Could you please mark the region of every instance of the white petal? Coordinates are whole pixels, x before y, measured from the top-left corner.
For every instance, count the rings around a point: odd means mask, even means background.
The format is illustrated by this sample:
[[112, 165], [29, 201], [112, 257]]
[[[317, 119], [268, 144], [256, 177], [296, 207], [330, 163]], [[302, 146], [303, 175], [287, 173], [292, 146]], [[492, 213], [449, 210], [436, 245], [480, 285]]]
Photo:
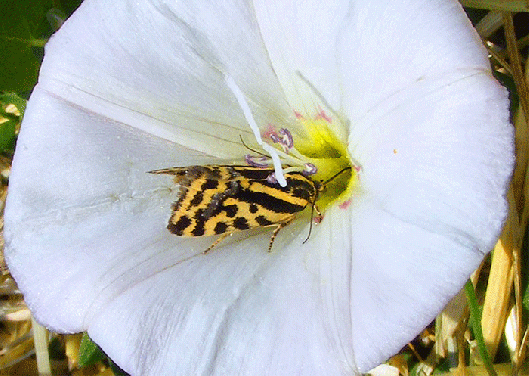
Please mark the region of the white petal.
[[401, 100], [381, 104], [351, 133], [350, 150], [362, 166], [359, 210], [352, 215], [359, 220], [353, 227], [353, 262], [352, 293], [355, 351], [360, 369], [365, 371], [387, 358], [424, 328], [459, 289], [497, 239], [507, 210], [504, 194], [513, 164], [512, 130], [508, 122], [508, 105], [504, 90], [486, 74], [456, 79], [450, 76], [428, 81], [402, 92]]
[[85, 1], [48, 44], [39, 82], [40, 87], [56, 96], [89, 110], [168, 140], [223, 158], [228, 156], [225, 150], [246, 152], [240, 141], [241, 135], [253, 140], [252, 134], [233, 94], [225, 84], [224, 75], [232, 76], [253, 105], [254, 115], [259, 124], [280, 123], [293, 116], [285, 101], [263, 45], [249, 4], [236, 1], [219, 4], [200, 2], [159, 3], [129, 1], [109, 2]]
[[396, 352], [429, 324], [450, 298], [459, 290], [473, 268], [477, 267], [482, 258], [481, 254], [444, 236], [423, 229], [415, 225], [407, 223], [382, 210], [376, 210], [372, 205], [363, 205], [353, 215], [363, 219], [361, 223], [355, 221], [352, 232], [357, 235], [353, 240], [353, 262], [351, 282], [351, 303], [353, 328], [354, 350], [359, 369], [364, 372], [385, 360]]
[[[317, 91], [332, 108], [340, 113], [354, 124], [381, 101], [396, 95], [409, 85], [430, 75], [439, 75], [458, 70], [490, 70], [485, 50], [479, 48], [481, 42], [467, 19], [458, 2], [439, 0], [432, 1], [416, 0], [333, 1], [322, 6], [319, 0], [302, 1], [290, 0], [279, 2], [256, 0], [255, 7], [261, 30], [271, 61], [289, 101], [293, 108], [313, 114], [314, 108], [323, 103], [312, 90]], [[304, 77], [314, 89], [310, 88], [300, 77]]]
[[338, 38], [342, 33], [344, 19], [348, 17], [350, 1], [339, 1], [327, 2], [324, 7], [319, 0], [299, 1], [293, 0], [277, 2], [262, 0], [256, 0], [254, 4], [262, 35], [276, 73], [292, 107], [299, 111], [307, 111], [311, 116], [317, 107], [319, 100], [311, 101], [310, 88], [303, 83], [297, 72], [301, 73], [307, 79], [323, 94], [326, 100], [333, 104], [339, 103], [341, 80], [337, 58]]
[[344, 108], [347, 115], [353, 124], [382, 102], [400, 97], [401, 91], [421, 81], [453, 74], [459, 71], [461, 75], [474, 75], [476, 71], [489, 72], [490, 68], [486, 53], [477, 34], [457, 1], [453, 0], [440, 0], [426, 1], [422, 0], [388, 1], [379, 0], [366, 2], [358, 1], [351, 6], [349, 17], [345, 20], [338, 49], [343, 94], [339, 108]]
[[[159, 265], [150, 265], [122, 279], [121, 283], [112, 282], [112, 294], [152, 271], [153, 267], [156, 271], [183, 257], [186, 252], [176, 247], [182, 240], [169, 234], [165, 228], [176, 193], [170, 177], [148, 174], [150, 170], [169, 166], [202, 163], [210, 158], [195, 151], [183, 148], [125, 125], [116, 123], [64, 103], [36, 89], [26, 111], [10, 178], [10, 190], [5, 215], [6, 256], [11, 270], [24, 293], [26, 299], [40, 321], [59, 331], [83, 331], [87, 326], [87, 309], [115, 275], [106, 274], [106, 269], [114, 269], [118, 275], [129, 269], [131, 264], [149, 263], [155, 254]], [[164, 255], [164, 250], [171, 250], [171, 256]], [[167, 259], [168, 264], [160, 263], [160, 258]]]
[[[225, 243], [207, 255], [202, 255], [163, 271], [129, 289], [108, 304], [89, 326], [89, 333], [113, 358], [129, 372], [140, 375], [180, 374], [243, 375], [326, 375], [353, 374], [355, 369], [351, 346], [347, 276], [350, 271], [349, 244], [341, 229], [332, 230], [331, 223], [317, 229], [307, 244], [300, 246], [306, 234], [307, 222], [294, 224], [278, 236], [277, 250], [270, 253], [266, 251], [270, 230], [257, 237]], [[141, 300], [141, 305], [130, 304]]]
[[511, 174], [513, 161], [512, 129], [508, 121], [508, 103], [505, 90], [489, 76], [482, 73], [468, 77], [446, 76], [437, 80], [432, 79], [403, 92], [401, 100], [382, 103], [351, 131], [350, 150], [363, 167], [362, 190], [382, 208], [400, 218], [436, 232], [452, 233], [457, 240], [484, 253], [489, 252], [499, 233], [501, 222], [507, 210], [504, 198], [505, 186]]
[[297, 94], [304, 85], [297, 71], [313, 85], [331, 106], [349, 120], [348, 138], [351, 155], [361, 165], [359, 190], [353, 200], [351, 302], [355, 359], [360, 370], [365, 372], [394, 353], [428, 324], [451, 296], [456, 293], [496, 240], [507, 211], [504, 195], [513, 164], [512, 130], [508, 123], [508, 105], [505, 92], [491, 77], [485, 51], [457, 1], [364, 1], [336, 3], [322, 8], [319, 2], [257, 2], [256, 8], [271, 60], [291, 103], [303, 107], [311, 100]]

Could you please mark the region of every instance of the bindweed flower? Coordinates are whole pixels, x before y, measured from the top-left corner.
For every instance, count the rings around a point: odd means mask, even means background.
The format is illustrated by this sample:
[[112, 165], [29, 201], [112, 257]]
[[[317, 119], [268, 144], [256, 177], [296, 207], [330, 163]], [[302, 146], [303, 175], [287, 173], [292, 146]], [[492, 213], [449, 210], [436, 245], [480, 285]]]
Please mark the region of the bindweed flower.
[[[507, 210], [504, 195], [514, 159], [506, 93], [492, 77], [485, 51], [456, 0], [223, 2], [107, 1], [86, 0], [48, 43], [40, 77], [27, 108], [14, 159], [5, 216], [6, 257], [12, 273], [38, 321], [57, 332], [86, 332], [126, 371], [134, 375], [339, 375], [365, 371], [384, 361], [428, 324], [457, 291], [497, 240]], [[267, 251], [273, 228], [261, 227], [236, 232], [205, 254], [215, 237], [174, 236], [166, 227], [179, 190], [170, 176], [147, 172], [177, 166], [233, 164], [274, 168], [266, 181], [284, 187], [288, 171], [297, 171], [313, 181], [325, 181], [346, 169], [321, 192], [316, 203], [320, 211], [307, 241], [311, 205], [277, 235], [271, 252]]]

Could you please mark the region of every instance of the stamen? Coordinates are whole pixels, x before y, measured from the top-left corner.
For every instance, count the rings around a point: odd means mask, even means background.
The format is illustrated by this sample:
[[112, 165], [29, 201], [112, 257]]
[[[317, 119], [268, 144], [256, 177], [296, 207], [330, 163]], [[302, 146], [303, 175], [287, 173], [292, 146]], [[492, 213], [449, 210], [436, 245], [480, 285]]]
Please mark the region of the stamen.
[[286, 128], [282, 128], [277, 132], [274, 126], [270, 124], [265, 133], [263, 133], [262, 137], [270, 139], [273, 143], [281, 143], [283, 151], [278, 149], [275, 150], [283, 160], [283, 162], [286, 162], [290, 164], [299, 165], [307, 158], [297, 151], [294, 147], [294, 142], [293, 137], [290, 131]]
[[289, 130], [285, 128], [280, 128], [279, 132], [273, 131], [268, 130], [266, 134], [274, 143], [279, 143], [282, 147], [284, 152], [288, 153], [293, 147], [294, 143], [293, 138]]
[[277, 180], [275, 176], [275, 173], [273, 173], [269, 175], [266, 179], [267, 182], [270, 183], [274, 184], [277, 183]]
[[292, 135], [289, 130], [285, 128], [281, 128], [279, 131], [279, 134], [284, 137], [282, 137], [282, 143], [288, 150], [292, 149], [294, 144]]
[[249, 166], [261, 168], [265, 168], [269, 166], [270, 166], [270, 158], [262, 156], [258, 157], [247, 154], [246, 156], [245, 154], [245, 161]]
[[235, 96], [244, 115], [253, 132], [257, 142], [264, 150], [268, 152], [272, 159], [275, 170], [275, 177], [277, 181], [282, 187], [286, 187], [287, 183], [282, 170], [281, 161], [277, 152], [277, 150], [270, 145], [263, 142], [261, 137], [259, 128], [253, 117], [251, 110], [241, 90], [230, 75], [225, 74], [225, 81], [228, 87]]
[[286, 174], [293, 172], [302, 172], [300, 167], [287, 167], [283, 169], [283, 172]]
[[314, 164], [310, 163], [306, 163], [305, 165], [305, 169], [303, 172], [304, 175], [308, 176], [316, 174], [318, 170], [317, 168]]
[[278, 133], [272, 133], [271, 135], [270, 133], [270, 138], [273, 142], [278, 143], [282, 142], [281, 141], [281, 140], [277, 134]]

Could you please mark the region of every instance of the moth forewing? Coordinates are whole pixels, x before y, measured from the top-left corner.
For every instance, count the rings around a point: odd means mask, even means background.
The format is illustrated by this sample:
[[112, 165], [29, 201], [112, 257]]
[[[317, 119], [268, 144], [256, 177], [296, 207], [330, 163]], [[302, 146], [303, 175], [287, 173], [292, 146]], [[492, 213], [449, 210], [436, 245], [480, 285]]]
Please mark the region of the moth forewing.
[[176, 167], [152, 171], [150, 173], [174, 175], [174, 182], [180, 185], [178, 196], [172, 207], [173, 211], [167, 227], [176, 236], [201, 236], [222, 235], [204, 252], [207, 252], [228, 235], [234, 232], [260, 227], [277, 226], [272, 235], [269, 246], [270, 251], [279, 230], [292, 222], [296, 214], [310, 205], [314, 205], [321, 186], [300, 172], [285, 173], [287, 185], [283, 187], [269, 179], [275, 169], [246, 166], [220, 165], [205, 165], [203, 166]]

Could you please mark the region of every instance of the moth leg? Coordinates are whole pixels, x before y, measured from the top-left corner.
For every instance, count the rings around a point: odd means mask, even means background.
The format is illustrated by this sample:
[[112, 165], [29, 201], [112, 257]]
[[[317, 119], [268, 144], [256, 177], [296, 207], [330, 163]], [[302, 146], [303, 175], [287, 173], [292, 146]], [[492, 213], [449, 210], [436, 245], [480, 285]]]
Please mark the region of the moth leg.
[[276, 237], [278, 233], [281, 229], [285, 227], [292, 222], [293, 218], [292, 218], [288, 220], [288, 221], [280, 223], [278, 225], [273, 232], [270, 240], [269, 245], [268, 252], [271, 252], [272, 247]]
[[203, 254], [207, 254], [213, 248], [228, 236], [232, 233], [227, 232], [222, 234], [204, 251], [203, 250]]

